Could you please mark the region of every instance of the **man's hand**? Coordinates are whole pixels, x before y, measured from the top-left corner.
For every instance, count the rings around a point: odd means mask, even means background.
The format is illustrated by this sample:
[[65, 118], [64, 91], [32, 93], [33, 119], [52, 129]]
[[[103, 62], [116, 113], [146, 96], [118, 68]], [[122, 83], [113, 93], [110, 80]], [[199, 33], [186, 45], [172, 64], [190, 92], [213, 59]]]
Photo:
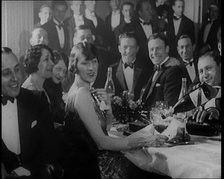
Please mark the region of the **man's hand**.
[[195, 122], [201, 123], [201, 124], [205, 122], [205, 119], [211, 120], [209, 121], [216, 119], [214, 120], [218, 120], [219, 118], [219, 114], [220, 116], [218, 109], [214, 108], [216, 107], [212, 107], [210, 108], [209, 108], [205, 110], [201, 108], [198, 108], [194, 113], [192, 118], [195, 120], [197, 121]]

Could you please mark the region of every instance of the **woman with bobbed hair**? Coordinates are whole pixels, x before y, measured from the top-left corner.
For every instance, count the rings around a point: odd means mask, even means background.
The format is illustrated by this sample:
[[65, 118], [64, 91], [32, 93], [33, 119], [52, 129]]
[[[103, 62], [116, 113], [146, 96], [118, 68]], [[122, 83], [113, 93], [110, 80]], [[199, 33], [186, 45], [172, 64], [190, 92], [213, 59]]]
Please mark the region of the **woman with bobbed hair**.
[[52, 74], [53, 64], [52, 60], [53, 56], [53, 53], [51, 49], [47, 46], [42, 44], [38, 44], [38, 45], [33, 46], [29, 49], [26, 52], [25, 58], [23, 63], [26, 73], [28, 73], [29, 76], [28, 77], [23, 84], [22, 87], [32, 90], [43, 91], [45, 91], [43, 87], [44, 82], [47, 78], [51, 78]]
[[[166, 136], [160, 135], [154, 135], [150, 137], [129, 138], [125, 137], [121, 138], [110, 137], [108, 134], [109, 127], [113, 118], [110, 99], [105, 89], [92, 89], [91, 86], [96, 79], [98, 68], [98, 55], [96, 47], [92, 44], [84, 42], [83, 43], [79, 43], [72, 48], [69, 68], [75, 73], [75, 80], [68, 93], [66, 105], [66, 110], [67, 114], [65, 126], [71, 135], [72, 133], [73, 146], [80, 146], [73, 150], [79, 157], [69, 158], [66, 162], [68, 167], [74, 167], [74, 170], [69, 170], [75, 172], [75, 169], [80, 168], [80, 173], [85, 173], [85, 170], [88, 174], [92, 173], [92, 178], [100, 178], [97, 174], [100, 173], [102, 179], [111, 178], [143, 178], [143, 176], [133, 177], [132, 174], [136, 174], [139, 169], [132, 164], [120, 151], [125, 151], [133, 149], [138, 149], [145, 146], [160, 146], [167, 140]], [[80, 157], [84, 160], [83, 167], [76, 159]], [[104, 106], [107, 106], [103, 111], [101, 107], [102, 101], [104, 101]], [[78, 166], [73, 166], [75, 162]], [[72, 164], [72, 166], [68, 164]], [[66, 176], [66, 169], [65, 174]]]
[[49, 97], [51, 104], [52, 113], [53, 121], [54, 121], [56, 126], [59, 124], [63, 124], [64, 123], [64, 119], [65, 111], [64, 113], [65, 108], [65, 104], [62, 98], [63, 93], [62, 84], [63, 81], [67, 73], [68, 65], [68, 59], [67, 55], [56, 50], [53, 51], [54, 56], [53, 60], [52, 58], [54, 65], [52, 71], [52, 77], [45, 80], [44, 85], [45, 86], [43, 86], [47, 93]]

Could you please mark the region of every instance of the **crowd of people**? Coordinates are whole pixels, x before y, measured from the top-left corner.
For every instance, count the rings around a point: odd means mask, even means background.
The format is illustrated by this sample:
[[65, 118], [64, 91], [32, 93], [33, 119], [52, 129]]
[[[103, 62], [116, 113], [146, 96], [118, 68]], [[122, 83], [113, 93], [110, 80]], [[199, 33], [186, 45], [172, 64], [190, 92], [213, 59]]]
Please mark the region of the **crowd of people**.
[[[53, 0], [51, 6], [43, 3], [38, 14], [40, 19], [31, 33], [30, 42], [30, 47], [23, 56], [18, 58], [9, 47], [2, 47], [2, 150], [2, 159], [1, 164], [2, 178], [32, 178], [51, 179], [88, 178], [139, 178], [158, 177], [157, 174], [143, 171], [131, 163], [124, 155], [122, 151], [139, 149], [143, 147], [158, 147], [164, 144], [168, 138], [163, 135], [154, 135], [150, 137], [130, 138], [115, 138], [108, 135], [114, 117], [111, 105], [111, 99], [104, 88], [107, 77], [107, 68], [112, 67], [112, 79], [114, 83], [116, 96], [121, 96], [124, 90], [134, 95], [134, 101], [141, 99], [144, 103], [144, 108], [148, 110], [158, 101], [166, 101], [169, 106], [173, 106], [177, 103], [181, 89], [182, 78], [186, 78], [188, 92], [200, 83], [205, 83], [219, 90], [217, 95], [193, 113], [193, 119], [197, 122], [219, 121], [221, 109], [220, 103], [221, 93], [221, 30], [219, 8], [217, 4], [212, 3], [204, 17], [197, 41], [195, 36], [194, 23], [184, 15], [185, 0], [159, 1], [139, 0], [136, 5], [127, 1], [121, 4], [119, 0], [110, 0], [111, 13], [103, 21], [96, 13], [96, 1], [62, 1]], [[69, 5], [73, 13], [71, 17], [65, 18]], [[102, 111], [101, 106], [102, 100], [107, 108]], [[165, 178], [169, 176], [160, 176]]]

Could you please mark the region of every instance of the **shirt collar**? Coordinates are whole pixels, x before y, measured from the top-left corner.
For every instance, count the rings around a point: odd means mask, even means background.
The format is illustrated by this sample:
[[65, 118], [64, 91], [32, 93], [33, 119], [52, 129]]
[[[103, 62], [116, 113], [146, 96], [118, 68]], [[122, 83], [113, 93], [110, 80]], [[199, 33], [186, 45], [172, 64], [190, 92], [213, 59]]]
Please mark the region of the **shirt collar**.
[[190, 63], [194, 61], [193, 58], [190, 60], [188, 60], [182, 59], [184, 63]]
[[58, 25], [59, 25], [63, 23], [63, 21], [61, 22], [57, 21], [54, 17], [53, 19], [54, 23]]
[[89, 9], [86, 9], [85, 11], [85, 15], [88, 17], [95, 17], [95, 15], [96, 17], [95, 12], [90, 12]]
[[112, 15], [119, 15], [120, 14], [120, 10], [115, 10], [117, 11], [112, 11]]
[[83, 15], [78, 15], [74, 14], [73, 16], [75, 20], [83, 20]]
[[161, 66], [168, 61], [169, 57], [168, 55], [164, 60], [164, 61], [159, 64]]

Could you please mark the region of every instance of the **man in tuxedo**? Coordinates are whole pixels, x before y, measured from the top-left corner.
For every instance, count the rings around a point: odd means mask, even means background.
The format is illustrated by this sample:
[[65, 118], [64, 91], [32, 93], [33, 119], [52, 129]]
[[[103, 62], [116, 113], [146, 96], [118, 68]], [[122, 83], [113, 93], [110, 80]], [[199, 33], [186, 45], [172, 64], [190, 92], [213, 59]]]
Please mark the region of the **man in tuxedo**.
[[159, 28], [158, 23], [155, 19], [154, 17], [155, 15], [155, 10], [152, 5], [148, 0], [139, 0], [136, 6], [136, 12], [138, 13], [138, 17], [129, 24], [128, 24], [124, 27], [124, 31], [127, 32], [131, 32], [132, 30], [135, 34], [139, 43], [139, 51], [137, 55], [138, 57], [144, 65], [148, 66], [148, 73], [152, 74], [153, 70], [153, 65], [150, 60], [149, 58], [148, 51], [147, 42], [149, 37], [154, 33], [155, 33], [159, 32]]
[[107, 46], [106, 39], [106, 29], [104, 21], [96, 14], [96, 3], [98, 3], [94, 0], [86, 0], [88, 1], [84, 1], [85, 7], [86, 7], [85, 12], [85, 17], [93, 22], [95, 29], [95, 44], [104, 48]]
[[56, 158], [57, 154], [56, 149], [57, 149], [54, 136], [53, 127], [48, 123], [50, 116], [48, 103], [46, 97], [43, 93], [35, 92], [21, 88], [22, 82], [22, 76], [18, 59], [9, 47], [2, 47], [2, 59], [1, 57], [2, 65], [2, 119], [1, 117], [2, 131], [1, 151], [2, 157], [1, 164], [2, 178], [28, 178], [37, 179], [41, 178], [45, 179], [54, 178], [52, 172], [56, 170]]
[[169, 55], [172, 57], [178, 58], [177, 46], [177, 42], [179, 37], [184, 34], [188, 35], [191, 39], [193, 44], [195, 43], [195, 40], [194, 23], [182, 13], [184, 13], [184, 7], [185, 3], [184, 0], [172, 0], [172, 4], [171, 2], [173, 13], [172, 12], [169, 18], [168, 16], [167, 33], [167, 37], [169, 41], [169, 45], [170, 49]]
[[149, 73], [147, 68], [143, 64], [139, 63], [141, 59], [138, 59], [136, 55], [139, 49], [139, 46], [137, 40], [134, 33], [130, 33], [128, 32], [120, 35], [119, 40], [119, 44], [118, 48], [120, 53], [121, 53], [121, 58], [119, 62], [112, 65], [112, 77], [115, 87], [115, 95], [120, 96], [122, 95], [123, 91], [127, 91], [133, 94], [134, 94], [134, 100], [136, 100], [140, 98], [142, 88], [146, 83], [150, 73]]
[[114, 47], [113, 51], [115, 52], [118, 57], [120, 57], [120, 54], [118, 50], [119, 36], [121, 34], [124, 32], [124, 28], [126, 25], [127, 24], [131, 23], [133, 19], [134, 13], [134, 4], [131, 2], [124, 2], [121, 7], [121, 12], [124, 18], [124, 21], [120, 24], [114, 29], [115, 41], [114, 43], [113, 41]]
[[145, 103], [146, 107], [150, 109], [156, 102], [157, 101], [167, 101], [168, 105], [168, 106], [172, 106], [177, 102], [181, 88], [183, 73], [180, 67], [181, 66], [175, 65], [176, 66], [170, 65], [174, 59], [169, 57], [168, 55], [169, 51], [169, 48], [167, 40], [164, 34], [162, 33], [158, 33], [151, 36], [150, 36], [148, 44], [149, 51], [149, 55], [151, 60], [154, 65], [154, 69], [155, 69], [153, 74], [149, 79], [146, 86], [145, 91], [142, 98]]
[[202, 83], [204, 82], [211, 86], [215, 87], [218, 91], [218, 92], [215, 98], [213, 98], [207, 102], [200, 108], [197, 109], [194, 114], [193, 117], [197, 122], [202, 123], [207, 122], [205, 123], [210, 123], [211, 121], [216, 122], [220, 121], [219, 120], [221, 109], [220, 101], [221, 99], [221, 58], [218, 52], [216, 51], [209, 51], [199, 57], [198, 64], [198, 69], [200, 82]]
[[66, 19], [66, 23], [68, 28], [69, 33], [70, 41], [69, 40], [70, 49], [74, 46], [73, 41], [75, 30], [75, 29], [81, 25], [85, 25], [89, 26], [92, 32], [95, 33], [95, 27], [92, 21], [88, 19], [84, 16], [83, 7], [83, 1], [75, 1], [77, 0], [69, 2], [70, 3], [70, 7], [73, 13], [73, 14], [70, 18]]
[[189, 36], [187, 35], [181, 35], [179, 39], [178, 38], [178, 43], [177, 50], [181, 59], [182, 68], [185, 72], [187, 80], [188, 88], [191, 84], [195, 84], [199, 82], [197, 66], [197, 60], [193, 55], [193, 45]]
[[66, 1], [60, 1], [54, 0], [53, 2], [52, 0], [53, 15], [53, 19], [49, 21], [43, 25], [41, 27], [46, 30], [46, 31], [48, 35], [48, 42], [49, 47], [55, 50], [61, 51], [67, 55], [69, 55], [70, 51], [69, 41], [70, 37], [65, 23], [64, 23], [66, 12], [68, 8]]

